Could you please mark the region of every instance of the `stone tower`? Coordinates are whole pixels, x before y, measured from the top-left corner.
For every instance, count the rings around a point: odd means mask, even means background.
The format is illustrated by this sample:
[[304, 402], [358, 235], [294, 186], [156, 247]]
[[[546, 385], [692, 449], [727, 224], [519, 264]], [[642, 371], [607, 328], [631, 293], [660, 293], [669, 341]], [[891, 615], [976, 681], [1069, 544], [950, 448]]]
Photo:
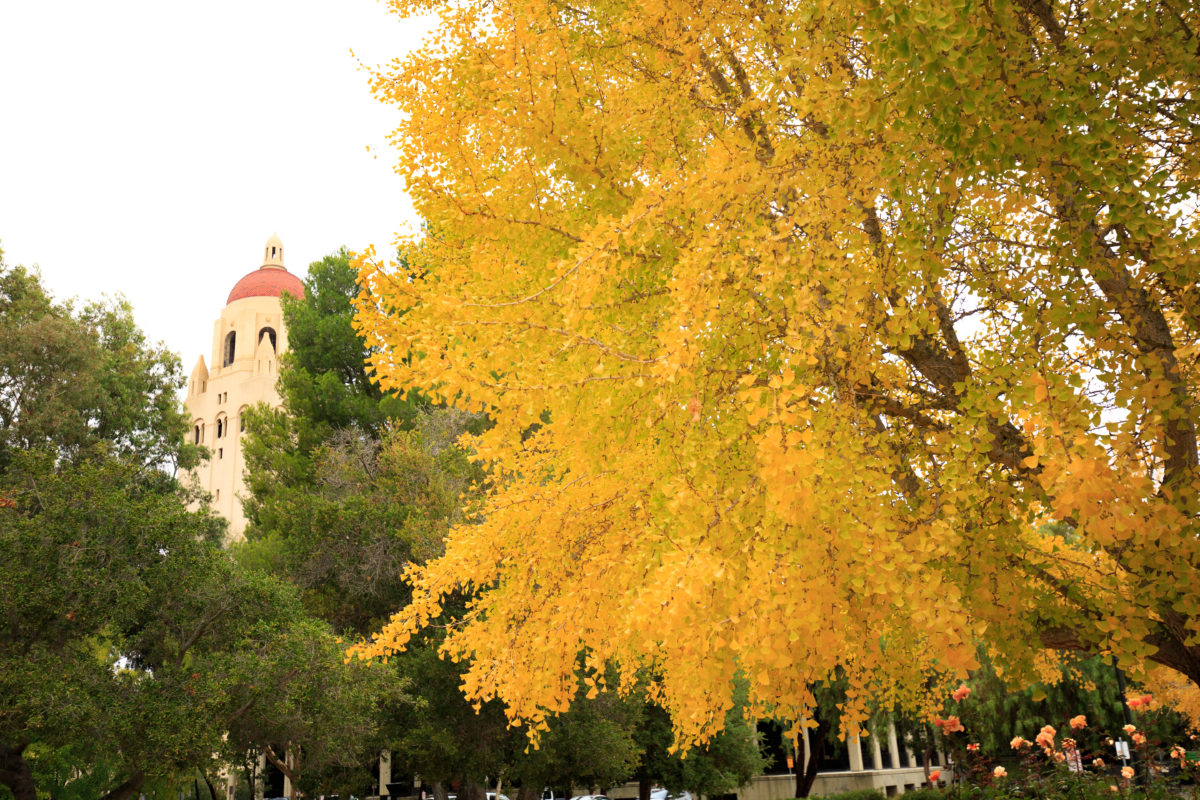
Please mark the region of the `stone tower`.
[[212, 457], [193, 472], [201, 487], [211, 493], [213, 508], [230, 522], [230, 540], [243, 540], [246, 522], [240, 502], [244, 493], [244, 457], [241, 444], [244, 411], [257, 403], [280, 404], [275, 386], [278, 375], [278, 356], [287, 349], [287, 333], [282, 324], [281, 293], [304, 297], [303, 282], [284, 268], [283, 243], [273, 234], [266, 243], [262, 266], [241, 278], [228, 294], [227, 303], [214, 324], [210, 367], [200, 355], [190, 376], [185, 407], [192, 420], [191, 440], [208, 448]]

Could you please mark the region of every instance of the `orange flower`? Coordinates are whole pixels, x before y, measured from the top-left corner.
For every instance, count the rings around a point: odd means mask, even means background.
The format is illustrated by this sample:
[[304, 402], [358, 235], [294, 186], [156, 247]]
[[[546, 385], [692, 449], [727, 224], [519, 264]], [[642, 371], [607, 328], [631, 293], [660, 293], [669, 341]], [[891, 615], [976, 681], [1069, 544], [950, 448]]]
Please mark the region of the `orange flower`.
[[966, 750], [973, 752], [977, 751], [981, 748], [979, 743], [971, 743], [967, 745]]
[[997, 766], [993, 771], [993, 776], [996, 778], [1004, 778], [1007, 774], [1006, 769], [1002, 766]]
[[1049, 748], [1053, 747], [1056, 733], [1056, 729], [1049, 725], [1045, 725], [1041, 730], [1035, 739], [1036, 743], [1044, 748]]
[[1127, 705], [1132, 709], [1140, 708], [1143, 703], [1140, 697], [1136, 698], [1132, 698], [1127, 701]]
[[935, 783], [940, 779], [941, 775], [940, 770], [932, 770], [929, 775], [929, 781]]
[[1115, 793], [1119, 791], [1118, 787], [1115, 785], [1110, 785], [1110, 791]]
[[1031, 743], [1019, 736], [1012, 738], [1010, 743], [1010, 747], [1015, 750], [1018, 750], [1030, 746]]
[[1171, 758], [1180, 760], [1181, 762], [1185, 760], [1186, 756], [1186, 752], [1180, 745], [1176, 745], [1171, 748], [1170, 755]]
[[1145, 736], [1139, 732], [1134, 732], [1131, 737], [1133, 741], [1136, 745], [1140, 745], [1145, 744], [1146, 740]]
[[1081, 714], [1072, 718], [1069, 722], [1071, 729], [1082, 729], [1087, 727], [1087, 723], [1086, 716]]
[[1124, 766], [1121, 770], [1121, 774], [1123, 778], [1128, 779], [1132, 779], [1134, 776], [1134, 769], [1128, 766]]
[[960, 702], [966, 699], [970, 695], [971, 691], [969, 687], [962, 683], [951, 695], [956, 702]]
[[1093, 767], [1099, 769], [1103, 769], [1105, 766], [1105, 762], [1100, 758], [1095, 758], [1092, 763]]
[[941, 728], [943, 734], [947, 735], [951, 733], [966, 731], [957, 716], [951, 716], [946, 719], [935, 719], [935, 724]]
[[1136, 730], [1136, 726], [1130, 724], [1126, 724], [1128, 725], [1123, 726], [1122, 730], [1123, 730], [1128, 734], [1133, 734]]

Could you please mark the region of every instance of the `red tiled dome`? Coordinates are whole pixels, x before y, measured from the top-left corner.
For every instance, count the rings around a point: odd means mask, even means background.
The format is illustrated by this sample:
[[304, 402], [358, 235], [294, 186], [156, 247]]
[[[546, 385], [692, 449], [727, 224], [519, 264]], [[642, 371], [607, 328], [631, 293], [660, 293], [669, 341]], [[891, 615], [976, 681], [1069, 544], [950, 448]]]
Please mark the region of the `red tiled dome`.
[[305, 293], [303, 282], [297, 277], [284, 269], [272, 268], [261, 268], [247, 274], [236, 283], [228, 296], [227, 304], [243, 298], [261, 296], [278, 296], [285, 291], [296, 297], [304, 297]]

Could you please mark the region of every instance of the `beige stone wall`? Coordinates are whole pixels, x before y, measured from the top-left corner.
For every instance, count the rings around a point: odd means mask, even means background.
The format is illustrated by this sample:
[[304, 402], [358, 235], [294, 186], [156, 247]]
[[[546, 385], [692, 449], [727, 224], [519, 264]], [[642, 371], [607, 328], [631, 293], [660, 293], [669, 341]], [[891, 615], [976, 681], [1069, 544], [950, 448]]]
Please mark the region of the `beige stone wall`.
[[[210, 362], [201, 356], [192, 372], [185, 404], [192, 426], [189, 437], [208, 448], [212, 458], [192, 472], [200, 486], [211, 494], [213, 507], [230, 522], [229, 536], [232, 541], [243, 540], [246, 523], [240, 502], [245, 493], [242, 442], [242, 412], [260, 401], [276, 406], [281, 402], [275, 388], [278, 372], [278, 355], [287, 350], [287, 335], [282, 323], [281, 303], [277, 297], [256, 296], [236, 300], [225, 307], [214, 324]], [[234, 335], [232, 363], [226, 363], [227, 336]], [[276, 333], [275, 347], [269, 341], [268, 328]]]

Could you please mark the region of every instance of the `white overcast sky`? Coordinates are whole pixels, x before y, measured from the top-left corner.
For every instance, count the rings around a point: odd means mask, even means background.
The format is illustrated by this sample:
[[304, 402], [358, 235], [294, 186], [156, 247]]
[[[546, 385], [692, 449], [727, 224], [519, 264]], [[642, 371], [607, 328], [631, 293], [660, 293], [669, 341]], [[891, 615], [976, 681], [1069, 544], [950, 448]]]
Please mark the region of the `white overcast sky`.
[[38, 265], [55, 297], [90, 299], [121, 293], [131, 302], [140, 327], [180, 355], [186, 375], [201, 352], [209, 360], [212, 325], [236, 280], [262, 263], [263, 244], [274, 231], [283, 239], [288, 270], [304, 278], [308, 264], [343, 244], [355, 250], [370, 243], [387, 253], [397, 230], [410, 230], [416, 222], [384, 139], [397, 122], [397, 112], [370, 97], [367, 76], [350, 52], [367, 65], [383, 64], [418, 46], [430, 23], [400, 20], [376, 0], [212, 0], [202, 3], [173, 0], [0, 0], [0, 245], [9, 264]]

